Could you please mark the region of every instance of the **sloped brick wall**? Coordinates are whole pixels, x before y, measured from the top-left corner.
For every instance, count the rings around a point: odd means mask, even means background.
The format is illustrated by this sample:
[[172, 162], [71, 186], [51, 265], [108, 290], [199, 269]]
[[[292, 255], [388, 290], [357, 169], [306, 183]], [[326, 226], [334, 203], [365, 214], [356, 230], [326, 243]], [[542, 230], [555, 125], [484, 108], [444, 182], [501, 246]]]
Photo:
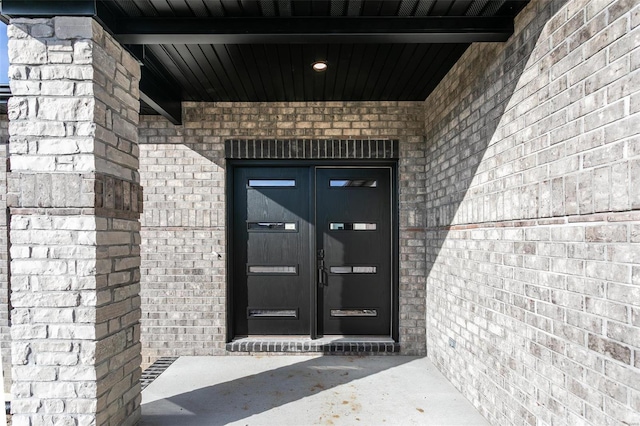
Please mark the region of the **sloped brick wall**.
[[144, 214], [142, 220], [142, 284], [143, 316], [142, 323], [143, 363], [148, 364], [163, 356], [224, 354], [226, 327], [225, 213], [225, 139], [398, 139], [401, 159], [399, 164], [401, 212], [400, 339], [404, 353], [425, 353], [424, 278], [420, 268], [424, 266], [424, 247], [423, 229], [415, 230], [418, 204], [424, 189], [416, 185], [415, 163], [424, 160], [418, 159], [424, 123], [422, 102], [328, 102], [324, 103], [184, 103], [184, 125], [175, 127], [162, 117], [142, 116], [140, 131], [140, 161], [141, 183], [144, 188]]
[[429, 357], [493, 424], [640, 424], [640, 237], [640, 159], [639, 128], [640, 8], [636, 1], [563, 1], [532, 1], [516, 20], [516, 33], [504, 44], [473, 44], [425, 103], [426, 112], [427, 332]]

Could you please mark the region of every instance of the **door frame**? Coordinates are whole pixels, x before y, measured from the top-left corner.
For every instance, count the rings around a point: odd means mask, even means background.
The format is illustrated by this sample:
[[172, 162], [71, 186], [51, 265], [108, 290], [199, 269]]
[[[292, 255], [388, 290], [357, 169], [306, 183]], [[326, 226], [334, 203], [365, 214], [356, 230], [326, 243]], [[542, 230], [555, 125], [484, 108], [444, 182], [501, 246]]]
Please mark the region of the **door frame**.
[[[226, 166], [225, 202], [226, 206], [226, 223], [225, 227], [226, 249], [226, 284], [225, 288], [226, 296], [226, 343], [232, 342], [235, 337], [234, 332], [233, 270], [234, 252], [233, 229], [235, 224], [233, 211], [234, 203], [234, 177], [236, 167], [307, 167], [311, 170], [317, 167], [326, 168], [389, 168], [391, 173], [391, 325], [390, 336], [395, 342], [399, 342], [399, 210], [398, 162], [393, 160], [259, 160], [233, 160], [227, 159]], [[317, 286], [315, 284], [310, 294], [310, 329], [308, 335], [312, 339], [318, 338], [318, 316], [317, 312], [318, 300]], [[313, 215], [314, 223], [310, 223], [309, 240], [309, 246], [315, 249], [309, 250], [310, 272], [309, 281], [316, 284], [317, 257], [315, 252], [316, 240], [315, 213]], [[315, 171], [310, 173], [309, 186], [309, 212], [315, 212]]]

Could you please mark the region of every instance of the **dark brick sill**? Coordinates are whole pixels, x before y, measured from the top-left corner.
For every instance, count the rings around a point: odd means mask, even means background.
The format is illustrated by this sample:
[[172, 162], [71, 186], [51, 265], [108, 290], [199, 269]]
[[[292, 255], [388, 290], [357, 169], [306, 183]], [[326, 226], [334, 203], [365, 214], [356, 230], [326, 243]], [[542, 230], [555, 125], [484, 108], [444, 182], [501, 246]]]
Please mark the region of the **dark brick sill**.
[[312, 353], [316, 353], [342, 355], [352, 355], [357, 354], [361, 355], [374, 354], [396, 354], [400, 353], [400, 344], [389, 339], [373, 338], [369, 340], [365, 338], [341, 338], [336, 340], [328, 339], [320, 339], [316, 340], [296, 338], [287, 339], [282, 337], [274, 338], [264, 337], [266, 338], [238, 338], [231, 342], [226, 344], [226, 351], [233, 353]]

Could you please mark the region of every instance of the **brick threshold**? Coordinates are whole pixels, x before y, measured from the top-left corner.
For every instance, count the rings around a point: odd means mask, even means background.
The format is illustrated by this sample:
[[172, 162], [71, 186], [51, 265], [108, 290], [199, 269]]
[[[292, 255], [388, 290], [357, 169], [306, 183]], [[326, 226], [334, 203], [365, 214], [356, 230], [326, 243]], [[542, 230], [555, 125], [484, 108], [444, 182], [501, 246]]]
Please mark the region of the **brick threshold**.
[[226, 344], [226, 351], [232, 353], [316, 353], [342, 355], [363, 354], [392, 354], [400, 352], [400, 344], [388, 337], [382, 336], [327, 336], [317, 339], [311, 339], [305, 336], [254, 336], [237, 338]]

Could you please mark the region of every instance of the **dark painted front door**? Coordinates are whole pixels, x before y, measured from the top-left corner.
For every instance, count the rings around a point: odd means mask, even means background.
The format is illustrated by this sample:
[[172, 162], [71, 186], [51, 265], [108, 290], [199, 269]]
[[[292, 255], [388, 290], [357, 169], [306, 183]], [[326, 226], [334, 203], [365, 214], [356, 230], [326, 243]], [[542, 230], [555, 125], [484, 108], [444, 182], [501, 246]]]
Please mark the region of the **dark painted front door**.
[[256, 335], [391, 335], [391, 234], [391, 168], [283, 167], [237, 167], [234, 172], [233, 237], [233, 294], [234, 332], [235, 336]]
[[318, 168], [316, 174], [316, 225], [317, 235], [316, 239], [323, 276], [320, 282], [319, 312], [322, 319], [321, 326], [324, 334], [339, 335], [389, 335], [391, 324], [391, 217], [390, 169], [362, 169]]
[[245, 167], [235, 169], [234, 187], [234, 252], [233, 291], [235, 326], [235, 335], [290, 334], [308, 334], [310, 329], [310, 292], [309, 279], [311, 268], [309, 238], [310, 233], [309, 168], [257, 168]]

